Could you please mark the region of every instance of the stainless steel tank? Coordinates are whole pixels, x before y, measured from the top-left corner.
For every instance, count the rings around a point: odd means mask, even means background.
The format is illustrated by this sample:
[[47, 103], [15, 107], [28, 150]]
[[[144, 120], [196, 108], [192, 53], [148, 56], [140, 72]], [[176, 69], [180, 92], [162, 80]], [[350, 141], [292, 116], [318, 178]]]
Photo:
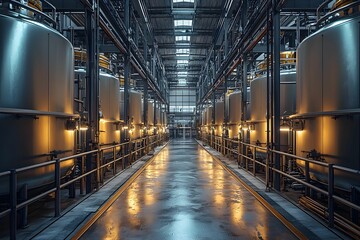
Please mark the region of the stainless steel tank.
[[[129, 131], [131, 140], [132, 139], [136, 139], [141, 137], [142, 135], [142, 127], [143, 123], [142, 108], [143, 110], [142, 103], [142, 93], [134, 90], [129, 90], [129, 108], [128, 110], [129, 118], [131, 125]], [[125, 121], [124, 110], [123, 112], [124, 106], [124, 89], [120, 89], [120, 107], [121, 119]]]
[[161, 110], [160, 111], [161, 106], [160, 106], [159, 102], [157, 102], [155, 110], [156, 118], [156, 126], [159, 128], [161, 125], [161, 118], [160, 114]]
[[100, 111], [102, 111], [103, 116], [100, 120], [100, 135], [99, 139], [101, 144], [120, 143], [120, 131], [117, 131], [115, 122], [116, 123], [120, 121], [120, 93], [119, 91], [120, 87], [118, 78], [117, 78], [110, 74], [100, 71], [99, 81], [100, 87], [99, 86], [100, 94]]
[[[359, 69], [359, 41], [359, 25], [360, 17], [349, 19], [343, 19], [326, 26], [304, 40], [298, 48], [297, 65], [298, 72], [297, 85], [297, 116], [305, 118], [304, 130], [296, 133], [296, 154], [302, 156], [306, 156], [307, 152], [314, 149], [322, 155], [320, 160], [360, 171], [360, 147], [360, 115], [345, 115], [351, 108], [359, 112], [360, 105], [359, 88], [360, 90], [359, 78], [360, 74]], [[346, 174], [335, 170], [335, 183], [336, 187], [349, 190], [353, 186], [359, 188], [360, 184], [359, 175]], [[327, 169], [310, 164], [310, 178], [323, 182], [327, 182]], [[302, 170], [305, 164], [301, 161], [297, 161]], [[344, 112], [339, 116], [333, 115], [340, 112]]]
[[212, 126], [212, 120], [213, 106], [208, 106], [206, 109], [206, 124], [208, 127]]
[[224, 115], [224, 100], [220, 99], [222, 100], [218, 100], [215, 104], [215, 135], [220, 136], [222, 136], [223, 131]]
[[[74, 148], [74, 131], [66, 131], [66, 122], [74, 114], [73, 107], [73, 87], [74, 71], [73, 64], [74, 60], [73, 53], [73, 48], [70, 42], [56, 31], [40, 23], [25, 19], [0, 14], [0, 129], [0, 153], [1, 157], [0, 172], [46, 162], [51, 159], [50, 152], [57, 153], [52, 157], [61, 157], [73, 154]], [[25, 184], [31, 189], [53, 182], [54, 176], [54, 165], [46, 167], [42, 167], [30, 172], [19, 173], [17, 178], [19, 189]], [[73, 159], [61, 164], [62, 177], [74, 166]], [[0, 194], [6, 194], [8, 190], [8, 177], [0, 179]], [[17, 114], [3, 114], [10, 111], [19, 113]]]
[[206, 109], [204, 109], [201, 111], [201, 115], [200, 124], [201, 126], [205, 126], [206, 124]]
[[148, 112], [148, 127], [149, 125], [148, 133], [149, 135], [153, 135], [154, 133], [154, 126], [155, 128], [154, 121], [154, 116], [155, 112], [154, 108], [154, 104], [153, 100], [149, 100], [147, 105], [148, 109], [147, 108]]
[[[251, 106], [250, 117], [250, 121], [254, 126], [254, 130], [250, 130], [250, 144], [265, 144], [267, 136], [266, 110], [267, 96], [267, 79], [266, 75], [255, 78], [250, 84], [250, 98]], [[282, 116], [294, 114], [296, 110], [296, 70], [282, 70], [280, 73], [280, 115]], [[288, 133], [282, 131], [280, 143], [282, 151], [287, 151], [289, 146], [288, 145]]]
[[[100, 110], [102, 114], [102, 118], [100, 120], [99, 128], [100, 132], [99, 139], [99, 145], [119, 143], [120, 139], [120, 131], [117, 131], [116, 127], [116, 123], [120, 122], [120, 95], [119, 88], [120, 90], [119, 82], [118, 78], [112, 75], [102, 71], [100, 71], [99, 79], [100, 103]], [[86, 69], [80, 68], [75, 70], [75, 81], [81, 80], [84, 86], [86, 79]], [[75, 86], [75, 98], [79, 96], [78, 83]], [[81, 95], [84, 99], [85, 95], [85, 91], [81, 90]], [[77, 107], [74, 108], [78, 111]]]
[[241, 124], [242, 110], [243, 112], [242, 101], [242, 92], [239, 90], [235, 90], [237, 91], [231, 92], [232, 93], [226, 95], [227, 106], [226, 107], [228, 112], [227, 113], [229, 118], [228, 120], [229, 134], [229, 138], [238, 138], [239, 134], [239, 125]]

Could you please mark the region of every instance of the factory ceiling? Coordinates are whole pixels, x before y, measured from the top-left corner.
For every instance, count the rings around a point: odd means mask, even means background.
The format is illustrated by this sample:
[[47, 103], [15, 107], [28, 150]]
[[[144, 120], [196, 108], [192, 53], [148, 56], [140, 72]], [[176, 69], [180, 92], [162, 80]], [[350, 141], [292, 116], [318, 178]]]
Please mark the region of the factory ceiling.
[[170, 87], [182, 85], [191, 86], [196, 86], [207, 55], [215, 37], [221, 26], [225, 10], [224, 6], [228, 1], [222, 0], [145, 0], [146, 5], [158, 49], [164, 63], [166, 75]]

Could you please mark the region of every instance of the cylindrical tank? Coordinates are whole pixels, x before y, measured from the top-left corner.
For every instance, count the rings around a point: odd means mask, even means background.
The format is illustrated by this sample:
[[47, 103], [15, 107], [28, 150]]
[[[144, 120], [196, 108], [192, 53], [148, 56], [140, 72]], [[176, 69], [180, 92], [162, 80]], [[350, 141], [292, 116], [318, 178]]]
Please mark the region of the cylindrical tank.
[[206, 124], [209, 128], [212, 124], [212, 120], [213, 106], [210, 106], [206, 108]]
[[161, 118], [160, 114], [161, 110], [160, 111], [161, 106], [160, 106], [159, 102], [157, 102], [155, 110], [156, 118], [156, 126], [159, 127], [161, 126]]
[[223, 131], [224, 113], [224, 102], [221, 98], [221, 100], [218, 100], [215, 104], [215, 135], [220, 136], [222, 136]]
[[[100, 71], [99, 79], [100, 103], [100, 110], [102, 114], [102, 118], [100, 120], [99, 131], [100, 129], [99, 142], [100, 145], [106, 144], [119, 143], [120, 139], [120, 132], [116, 130], [116, 123], [120, 121], [120, 101], [119, 84], [119, 80], [114, 76], [105, 72]], [[80, 68], [75, 70], [75, 80], [77, 81], [81, 79], [84, 85], [86, 78], [86, 69]], [[78, 98], [79, 96], [78, 83], [75, 86], [75, 97]], [[82, 98], [86, 97], [84, 92], [86, 91], [82, 90], [81, 94]], [[78, 111], [77, 107], [74, 108]]]
[[201, 112], [201, 118], [200, 125], [202, 126], [206, 125], [206, 109], [203, 109]]
[[[254, 126], [254, 130], [250, 131], [250, 144], [266, 144], [267, 130], [266, 116], [267, 114], [266, 110], [267, 96], [267, 76], [265, 75], [254, 79], [250, 84], [250, 101], [251, 103], [250, 120]], [[296, 109], [296, 70], [282, 70], [280, 73], [280, 114], [281, 116], [294, 114]], [[282, 132], [280, 141], [281, 151], [288, 151], [288, 132]]]
[[[74, 96], [73, 91], [74, 67], [73, 47], [70, 42], [56, 31], [40, 23], [25, 19], [0, 14], [0, 87], [0, 151], [1, 157], [0, 172], [41, 163], [48, 161], [53, 157], [62, 157], [73, 154], [74, 148], [74, 131], [66, 130], [66, 121], [74, 114], [73, 107]], [[54, 165], [41, 167], [34, 170], [18, 173], [17, 179], [19, 188], [26, 184], [29, 189], [35, 188], [54, 182]], [[73, 159], [61, 164], [62, 177], [74, 166]], [[0, 194], [6, 194], [8, 190], [8, 177], [0, 179]], [[14, 112], [6, 115], [5, 112]]]
[[[359, 59], [359, 33], [359, 25], [360, 17], [347, 19], [342, 19], [326, 26], [304, 40], [299, 46], [297, 60], [298, 77], [297, 82], [297, 113], [305, 118], [304, 130], [296, 133], [296, 154], [302, 156], [306, 156], [308, 151], [315, 150], [323, 156], [318, 160], [354, 169], [360, 171], [360, 147], [360, 115], [354, 115], [350, 116], [346, 114], [350, 109], [360, 109]], [[336, 187], [349, 190], [353, 186], [360, 188], [360, 177], [335, 170], [335, 183]], [[310, 164], [310, 178], [326, 183], [328, 169]], [[299, 168], [304, 169], [303, 161], [298, 161]], [[344, 112], [342, 116], [334, 116], [334, 113]]]
[[[131, 129], [129, 129], [130, 137], [132, 139], [136, 139], [141, 137], [142, 135], [142, 125], [143, 123], [142, 118], [143, 120], [142, 111], [143, 107], [142, 106], [142, 93], [134, 90], [129, 90], [129, 106], [128, 110], [129, 120], [131, 125]], [[121, 119], [125, 121], [124, 110], [124, 89], [120, 89], [120, 111]]]
[[242, 108], [242, 93], [239, 89], [235, 91], [226, 95], [227, 104], [226, 109], [227, 107], [228, 114], [227, 112], [229, 119], [228, 118], [229, 133], [229, 138], [238, 138], [239, 132], [239, 125], [241, 124]]
[[154, 107], [154, 102], [153, 100], [149, 100], [147, 105], [148, 109], [147, 108], [148, 112], [148, 127], [149, 125], [148, 133], [149, 135], [153, 135], [154, 133], [154, 113], [155, 115]]

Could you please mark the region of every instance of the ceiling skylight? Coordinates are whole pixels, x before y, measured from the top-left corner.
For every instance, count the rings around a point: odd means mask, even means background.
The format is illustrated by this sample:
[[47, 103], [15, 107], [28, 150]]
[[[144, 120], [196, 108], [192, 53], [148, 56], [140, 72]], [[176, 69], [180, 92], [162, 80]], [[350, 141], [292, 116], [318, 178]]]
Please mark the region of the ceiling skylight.
[[188, 2], [186, 3], [194, 3], [194, 0], [173, 0], [173, 3]]
[[183, 77], [187, 77], [188, 72], [184, 71], [180, 72], [179, 71], [177, 75]]
[[180, 26], [185, 26], [192, 27], [192, 20], [174, 20], [174, 25], [175, 27]]
[[186, 48], [182, 49], [176, 49], [176, 54], [190, 54], [190, 49]]
[[182, 64], [182, 65], [190, 63], [189, 62], [189, 60], [177, 60], [177, 64]]
[[190, 36], [175, 36], [175, 40], [178, 41], [190, 41]]

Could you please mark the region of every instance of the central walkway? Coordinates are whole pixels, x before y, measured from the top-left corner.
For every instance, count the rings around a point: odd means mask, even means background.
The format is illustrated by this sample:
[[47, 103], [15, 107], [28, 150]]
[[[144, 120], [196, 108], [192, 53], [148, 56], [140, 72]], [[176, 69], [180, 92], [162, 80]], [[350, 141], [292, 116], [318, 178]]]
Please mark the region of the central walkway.
[[114, 203], [90, 228], [82, 237], [82, 239], [179, 239], [183, 240], [194, 239], [296, 239], [294, 235], [274, 216], [265, 208], [234, 178], [227, 172], [204, 150], [193, 140], [184, 141], [174, 140], [156, 156], [154, 162], [147, 167], [144, 171]]

